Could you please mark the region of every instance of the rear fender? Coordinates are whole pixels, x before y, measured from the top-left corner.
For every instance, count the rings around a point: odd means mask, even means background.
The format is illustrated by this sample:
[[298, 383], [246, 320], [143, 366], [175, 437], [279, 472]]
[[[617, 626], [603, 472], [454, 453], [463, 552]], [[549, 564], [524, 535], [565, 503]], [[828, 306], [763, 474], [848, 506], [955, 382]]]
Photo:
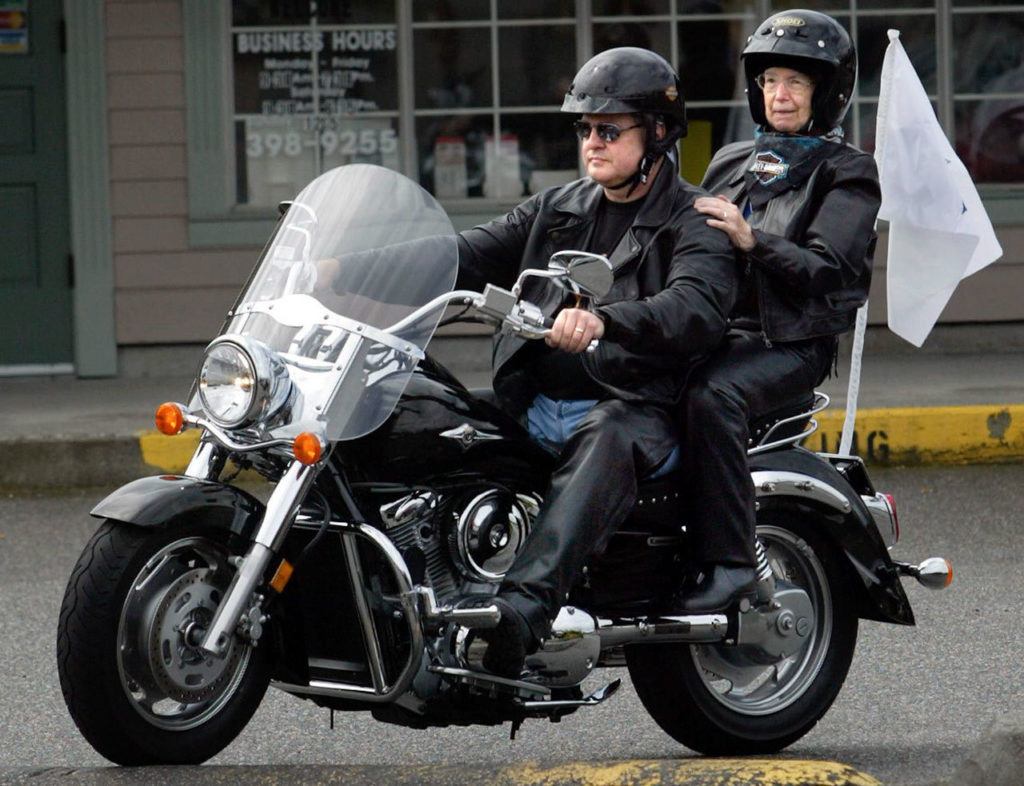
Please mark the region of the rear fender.
[[180, 519], [201, 516], [205, 523], [250, 540], [264, 513], [264, 505], [250, 494], [233, 486], [177, 475], [163, 475], [137, 479], [117, 489], [97, 504], [91, 512], [93, 516], [112, 519], [148, 528], [165, 528]]
[[864, 590], [859, 592], [858, 613], [862, 618], [908, 625], [914, 625], [914, 617], [907, 597], [878, 528], [860, 496], [830, 463], [801, 448], [791, 448], [750, 457], [752, 476], [759, 505], [785, 505], [815, 512], [822, 531], [843, 553], [854, 577], [854, 587]]

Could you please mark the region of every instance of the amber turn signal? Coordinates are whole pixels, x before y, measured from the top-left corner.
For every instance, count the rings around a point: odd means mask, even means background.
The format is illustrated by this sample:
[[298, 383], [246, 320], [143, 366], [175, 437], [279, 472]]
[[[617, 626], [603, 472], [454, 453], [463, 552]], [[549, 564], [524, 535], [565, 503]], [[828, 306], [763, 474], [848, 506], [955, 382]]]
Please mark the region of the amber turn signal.
[[315, 434], [311, 432], [302, 432], [293, 440], [293, 454], [298, 461], [306, 465], [311, 465], [319, 461], [323, 454], [323, 445], [319, 437]]
[[155, 416], [155, 424], [158, 430], [165, 435], [172, 436], [180, 434], [184, 427], [184, 415], [179, 405], [171, 402], [161, 404], [157, 409]]

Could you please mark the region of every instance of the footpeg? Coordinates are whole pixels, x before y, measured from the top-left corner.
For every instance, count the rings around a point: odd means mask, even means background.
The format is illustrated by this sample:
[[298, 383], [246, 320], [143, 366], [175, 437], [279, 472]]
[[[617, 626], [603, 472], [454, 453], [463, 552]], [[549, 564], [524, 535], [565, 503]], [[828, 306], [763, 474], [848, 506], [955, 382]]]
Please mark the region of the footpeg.
[[616, 693], [621, 686], [621, 679], [617, 679], [612, 682], [596, 690], [589, 696], [579, 699], [536, 701], [524, 701], [522, 706], [526, 709], [535, 710], [576, 708], [586, 706], [595, 706], [603, 702]]
[[428, 587], [417, 587], [412, 591], [419, 598], [422, 617], [427, 622], [434, 624], [451, 622], [467, 628], [480, 629], [496, 628], [501, 619], [501, 612], [495, 604], [484, 605], [487, 598], [476, 598], [466, 599], [458, 604], [441, 606], [438, 605], [432, 589]]

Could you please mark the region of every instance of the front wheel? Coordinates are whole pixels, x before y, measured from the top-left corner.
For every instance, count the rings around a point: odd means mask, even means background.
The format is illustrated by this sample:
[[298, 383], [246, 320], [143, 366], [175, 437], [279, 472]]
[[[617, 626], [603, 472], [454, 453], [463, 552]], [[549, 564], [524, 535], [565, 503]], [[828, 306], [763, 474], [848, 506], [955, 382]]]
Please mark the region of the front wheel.
[[786, 657], [766, 658], [764, 652], [751, 647], [723, 645], [640, 645], [627, 648], [627, 662], [631, 678], [646, 709], [663, 730], [690, 749], [709, 755], [744, 755], [773, 753], [789, 745], [807, 733], [828, 710], [843, 684], [855, 650], [858, 622], [846, 576], [835, 547], [818, 534], [808, 520], [791, 510], [763, 511], [759, 516], [758, 536], [764, 546], [777, 582], [792, 584], [807, 592], [815, 612], [814, 630], [800, 650]]
[[81, 733], [101, 755], [121, 765], [200, 763], [217, 753], [235, 738], [256, 711], [270, 681], [270, 659], [266, 647], [254, 648], [236, 637], [222, 660], [208, 655], [198, 647], [233, 574], [226, 534], [196, 524], [152, 531], [108, 519], [87, 544], [69, 580], [59, 615], [57, 657], [61, 689], [70, 712]]

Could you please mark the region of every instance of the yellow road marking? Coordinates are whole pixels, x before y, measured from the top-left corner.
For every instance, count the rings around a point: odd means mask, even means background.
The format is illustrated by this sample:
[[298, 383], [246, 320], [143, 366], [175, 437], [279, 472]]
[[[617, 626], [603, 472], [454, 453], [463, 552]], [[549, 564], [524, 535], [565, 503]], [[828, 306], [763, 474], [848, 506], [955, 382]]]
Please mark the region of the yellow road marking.
[[599, 763], [579, 763], [545, 766], [530, 763], [503, 768], [496, 775], [494, 783], [514, 785], [559, 786], [563, 784], [585, 784], [589, 786], [656, 786], [660, 784], [676, 784], [688, 786], [838, 786], [881, 786], [879, 781], [844, 764], [826, 761], [755, 759], [694, 759], [690, 760], [631, 761]]

